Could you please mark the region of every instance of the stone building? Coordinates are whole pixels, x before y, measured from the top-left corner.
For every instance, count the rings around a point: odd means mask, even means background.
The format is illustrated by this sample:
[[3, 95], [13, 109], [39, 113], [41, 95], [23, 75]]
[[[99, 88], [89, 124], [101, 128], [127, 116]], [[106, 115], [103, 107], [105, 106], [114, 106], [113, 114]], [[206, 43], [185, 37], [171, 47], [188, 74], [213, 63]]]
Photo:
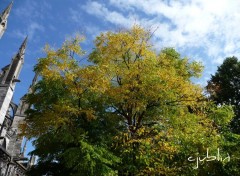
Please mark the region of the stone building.
[[[25, 111], [29, 108], [29, 104], [25, 102], [26, 95], [22, 97], [18, 105], [12, 102], [13, 97], [16, 84], [21, 81], [18, 79], [24, 62], [24, 56], [27, 43], [27, 37], [26, 37], [15, 56], [11, 60], [10, 64], [2, 68], [0, 72], [0, 176], [23, 176], [27, 170], [34, 162], [34, 156], [29, 159], [24, 156], [26, 148], [26, 141], [24, 146], [23, 144], [23, 138], [18, 135], [20, 131], [18, 127], [24, 121], [25, 117]], [[7, 20], [11, 10], [13, 3], [12, 1], [7, 8], [1, 13], [0, 18], [0, 39], [7, 27]], [[29, 92], [31, 92], [32, 88], [35, 83], [36, 79], [34, 79], [32, 84], [29, 89]]]

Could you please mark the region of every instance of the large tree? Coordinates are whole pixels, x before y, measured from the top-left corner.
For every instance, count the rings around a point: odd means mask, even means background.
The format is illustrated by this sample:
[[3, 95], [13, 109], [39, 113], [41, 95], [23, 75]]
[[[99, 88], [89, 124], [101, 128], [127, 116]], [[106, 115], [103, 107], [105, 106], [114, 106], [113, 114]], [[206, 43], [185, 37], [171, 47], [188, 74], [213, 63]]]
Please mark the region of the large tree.
[[240, 143], [240, 139], [238, 134], [240, 134], [240, 107], [239, 109], [240, 101], [240, 63], [237, 58], [233, 56], [234, 57], [227, 57], [220, 66], [218, 66], [216, 73], [212, 75], [206, 87], [207, 91], [209, 94], [209, 99], [215, 103], [219, 107], [226, 105], [232, 105], [234, 112], [234, 117], [231, 121], [227, 128], [220, 130], [225, 139], [223, 145], [226, 151], [232, 154], [232, 162], [225, 167], [226, 175], [238, 175], [240, 172], [239, 167], [240, 169], [240, 162], [239, 158], [240, 152], [239, 147]]
[[236, 133], [240, 134], [240, 63], [236, 57], [229, 57], [224, 60], [224, 62], [218, 68], [215, 74], [210, 77], [212, 78], [208, 81], [207, 90], [210, 95], [210, 99], [212, 99], [216, 104], [221, 105], [225, 104], [233, 106], [235, 114], [235, 116], [232, 122], [232, 130]]
[[[68, 40], [59, 50], [53, 50], [48, 47], [46, 49], [47, 57], [40, 59], [35, 68], [41, 79], [35, 88], [35, 92], [28, 96], [29, 103], [33, 104], [33, 109], [29, 110], [26, 124], [22, 126], [24, 134], [31, 138], [36, 138], [34, 143], [37, 148], [32, 152], [40, 157], [40, 162], [32, 171], [43, 172], [50, 171], [57, 175], [177, 175], [181, 174], [192, 175], [208, 173], [209, 169], [215, 168], [216, 164], [222, 165], [221, 161], [210, 165], [206, 163], [196, 170], [192, 169], [193, 164], [188, 161], [188, 156], [204, 155], [208, 147], [215, 152], [225, 137], [219, 137], [220, 133], [228, 124], [232, 117], [231, 108], [227, 106], [218, 107], [207, 100], [202, 94], [203, 90], [199, 86], [192, 83], [191, 78], [200, 76], [202, 65], [196, 62], [190, 62], [188, 58], [183, 58], [172, 48], [166, 48], [157, 53], [151, 42], [152, 33], [136, 25], [132, 29], [123, 31], [103, 33], [95, 39], [95, 47], [89, 56], [89, 65], [80, 65], [77, 61], [77, 56], [83, 53], [79, 45], [79, 39]], [[57, 169], [59, 173], [54, 173]]]

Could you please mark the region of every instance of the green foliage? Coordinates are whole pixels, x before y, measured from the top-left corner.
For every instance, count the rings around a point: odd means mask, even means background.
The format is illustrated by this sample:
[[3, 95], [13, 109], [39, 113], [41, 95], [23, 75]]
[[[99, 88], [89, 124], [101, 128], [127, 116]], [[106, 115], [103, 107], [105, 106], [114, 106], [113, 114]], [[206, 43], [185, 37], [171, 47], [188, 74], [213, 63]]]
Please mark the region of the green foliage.
[[[96, 84], [93, 79], [85, 79], [92, 75], [83, 74], [87, 69], [79, 67], [73, 55], [82, 53], [79, 44], [80, 39], [76, 38], [71, 41], [67, 41], [62, 48], [56, 51], [46, 48], [47, 58], [41, 58], [35, 68], [36, 72], [43, 78], [38, 82], [33, 93], [28, 96], [28, 101], [32, 104], [34, 108], [28, 111], [28, 117], [26, 123], [23, 127], [23, 134], [30, 138], [36, 138], [34, 144], [36, 148], [32, 153], [39, 156], [39, 162], [37, 166], [32, 169], [31, 173], [38, 173], [45, 174], [49, 172], [55, 175], [105, 175], [114, 173], [113, 166], [120, 161], [107, 147], [107, 142], [108, 134], [103, 135], [107, 130], [104, 131], [100, 130], [108, 127], [100, 119], [96, 120], [96, 115], [93, 109], [97, 94], [91, 91]], [[54, 170], [58, 168], [58, 173]]]
[[[152, 34], [137, 25], [130, 30], [122, 31], [116, 33], [110, 32], [102, 34], [95, 39], [95, 47], [89, 57], [90, 65], [85, 66], [79, 65], [76, 59], [76, 54], [84, 54], [78, 43], [83, 39], [78, 38], [67, 41], [61, 48], [55, 51], [49, 47], [46, 48], [46, 58], [41, 58], [35, 68], [42, 78], [35, 87], [35, 91], [28, 96], [29, 103], [33, 104], [33, 109], [29, 110], [26, 122], [22, 127], [23, 134], [31, 138], [36, 138], [34, 144], [36, 148], [32, 153], [39, 156], [39, 164], [29, 172], [45, 174], [50, 171], [55, 175], [183, 175], [198, 175], [209, 173], [220, 165], [225, 170], [221, 162], [211, 163], [205, 163], [197, 170], [192, 169], [193, 164], [188, 161], [188, 156], [204, 155], [207, 149], [215, 150], [233, 145], [230, 141], [236, 138], [227, 128], [229, 122], [233, 116], [231, 107], [227, 106], [218, 107], [209, 101], [203, 96], [201, 87], [190, 82], [193, 77], [199, 77], [203, 68], [201, 64], [196, 62], [191, 62], [186, 58], [181, 58], [180, 54], [172, 48], [166, 48], [158, 53], [155, 52], [150, 41]], [[55, 168], [60, 170], [57, 174]], [[226, 139], [229, 143], [225, 143]]]
[[240, 98], [239, 89], [240, 91], [240, 63], [236, 57], [229, 57], [224, 60], [223, 64], [219, 66], [215, 74], [211, 78], [208, 83], [207, 87], [207, 91], [208, 91], [210, 95], [210, 99], [212, 99], [217, 104], [224, 105], [222, 104], [232, 105], [234, 109], [235, 115], [235, 116], [232, 123], [232, 130], [236, 133], [240, 133], [240, 128], [239, 124], [240, 112], [239, 106]]
[[[224, 60], [223, 64], [219, 66], [214, 76], [213, 74], [211, 78], [208, 82], [207, 90], [210, 95], [209, 99], [214, 100], [215, 104], [224, 109], [229, 108], [225, 105], [231, 105], [233, 109], [234, 113], [234, 118], [229, 117], [229, 115], [224, 112], [220, 113], [217, 120], [215, 120], [216, 125], [221, 133], [221, 137], [223, 138], [222, 143], [224, 150], [228, 152], [232, 157], [231, 162], [222, 167], [226, 175], [239, 175], [240, 172], [239, 167], [239, 156], [240, 152], [239, 147], [240, 138], [239, 133], [240, 133], [239, 118], [240, 113], [239, 104], [240, 99], [239, 95], [240, 83], [239, 85], [240, 75], [240, 63], [236, 57], [229, 57]], [[218, 124], [225, 124], [225, 128]], [[231, 120], [231, 125], [226, 125], [230, 122]], [[215, 117], [212, 118], [215, 119]]]

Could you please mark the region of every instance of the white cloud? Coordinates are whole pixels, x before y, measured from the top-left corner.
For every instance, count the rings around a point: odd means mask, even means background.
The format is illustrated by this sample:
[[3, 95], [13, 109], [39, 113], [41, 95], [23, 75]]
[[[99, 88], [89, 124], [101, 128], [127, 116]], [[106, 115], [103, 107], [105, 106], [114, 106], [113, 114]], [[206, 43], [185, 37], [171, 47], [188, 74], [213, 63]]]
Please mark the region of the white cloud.
[[70, 9], [70, 17], [73, 22], [77, 22], [77, 23], [82, 20], [82, 16], [78, 11], [71, 8]]
[[35, 41], [39, 40], [39, 34], [38, 36], [36, 35], [38, 31], [43, 32], [45, 31], [45, 27], [40, 24], [36, 22], [30, 22], [27, 27], [27, 28], [19, 30], [18, 28], [18, 30], [14, 30], [10, 33], [11, 35], [12, 36], [17, 38], [24, 39], [27, 35], [29, 40], [33, 40]]
[[234, 52], [235, 48], [235, 45], [232, 41], [230, 42], [226, 45], [225, 44], [224, 51], [225, 53], [229, 53]]
[[113, 24], [121, 26], [128, 27], [132, 25], [136, 19], [134, 17], [136, 16], [133, 14], [128, 14], [128, 16], [126, 16], [116, 11], [112, 11], [108, 9], [105, 5], [98, 3], [100, 2], [92, 1], [94, 2], [89, 2], [82, 8], [86, 10], [86, 12], [92, 15], [98, 16], [99, 18], [109, 22]]
[[[46, 17], [46, 13], [47, 11], [52, 9], [52, 8], [48, 1], [41, 1], [41, 5], [38, 4], [38, 2], [30, 0], [25, 0], [18, 6], [15, 9], [15, 6], [13, 5], [14, 10], [13, 11], [15, 15], [23, 20], [33, 20], [38, 18], [42, 19], [46, 18]], [[51, 16], [47, 16], [48, 17], [50, 17]]]
[[[85, 6], [87, 13], [94, 15], [115, 25], [121, 25], [124, 27], [130, 27], [135, 21], [142, 25], [149, 26], [159, 26], [159, 29], [155, 33], [156, 40], [160, 46], [171, 46], [181, 48], [191, 49], [192, 47], [199, 48], [199, 52], [206, 54], [210, 58], [212, 63], [220, 63], [227, 54], [234, 53], [240, 48], [236, 45], [240, 43], [240, 33], [238, 29], [240, 25], [240, 13], [239, 9], [240, 5], [240, 1], [232, 0], [187, 0], [189, 1], [182, 0], [176, 1], [172, 0], [168, 1], [150, 0], [109, 0], [109, 4], [102, 4], [96, 1], [89, 1]], [[114, 10], [110, 9], [113, 5]]]
[[22, 20], [26, 19], [30, 19], [38, 17], [41, 17], [42, 15], [38, 9], [37, 11], [38, 7], [38, 6], [36, 2], [28, 0], [26, 0], [26, 2], [22, 4], [23, 5], [17, 7], [14, 11], [15, 14], [20, 18], [22, 18]]
[[94, 40], [96, 37], [97, 36], [101, 33], [100, 27], [99, 29], [97, 26], [91, 24], [87, 26], [86, 25], [85, 31], [86, 29], [86, 33], [90, 34], [91, 38], [92, 36], [91, 40]]
[[13, 31], [14, 36], [16, 36], [18, 38], [24, 39], [26, 36], [26, 34], [18, 30], [17, 31]]
[[28, 27], [27, 29], [27, 33], [29, 37], [29, 39], [32, 39], [36, 32], [37, 31], [44, 31], [45, 30], [44, 27], [36, 22], [32, 22]]
[[219, 65], [223, 63], [224, 58], [222, 57], [218, 57], [214, 59], [213, 62], [215, 64]]

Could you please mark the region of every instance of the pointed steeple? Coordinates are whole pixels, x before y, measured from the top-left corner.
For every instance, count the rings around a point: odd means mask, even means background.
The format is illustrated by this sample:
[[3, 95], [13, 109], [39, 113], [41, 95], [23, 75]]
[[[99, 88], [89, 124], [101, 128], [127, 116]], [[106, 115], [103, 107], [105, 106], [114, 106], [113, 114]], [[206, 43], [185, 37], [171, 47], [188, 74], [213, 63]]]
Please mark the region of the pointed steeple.
[[18, 79], [20, 72], [24, 62], [24, 57], [27, 41], [27, 37], [26, 37], [20, 47], [18, 52], [12, 60], [12, 62], [9, 67], [8, 71], [2, 81], [3, 84], [8, 84], [16, 82], [21, 82]]
[[19, 57], [23, 59], [22, 55], [23, 56], [24, 56], [27, 42], [28, 37], [27, 35], [20, 47], [17, 55], [21, 56]]
[[13, 1], [12, 1], [5, 10], [1, 13], [0, 18], [0, 38], [1, 38], [5, 31], [7, 27], [7, 20], [11, 10], [13, 3]]
[[28, 36], [26, 36], [26, 37], [19, 48], [18, 52], [17, 53], [13, 59], [14, 60], [24, 60], [24, 58], [27, 42]]
[[7, 20], [8, 17], [10, 13], [13, 3], [13, 0], [8, 6], [2, 13], [1, 16], [1, 20]]
[[35, 73], [34, 78], [33, 77], [32, 83], [29, 88], [28, 90], [28, 94], [32, 93], [33, 91], [34, 93], [34, 86], [36, 85], [38, 77], [39, 76], [38, 73]]

